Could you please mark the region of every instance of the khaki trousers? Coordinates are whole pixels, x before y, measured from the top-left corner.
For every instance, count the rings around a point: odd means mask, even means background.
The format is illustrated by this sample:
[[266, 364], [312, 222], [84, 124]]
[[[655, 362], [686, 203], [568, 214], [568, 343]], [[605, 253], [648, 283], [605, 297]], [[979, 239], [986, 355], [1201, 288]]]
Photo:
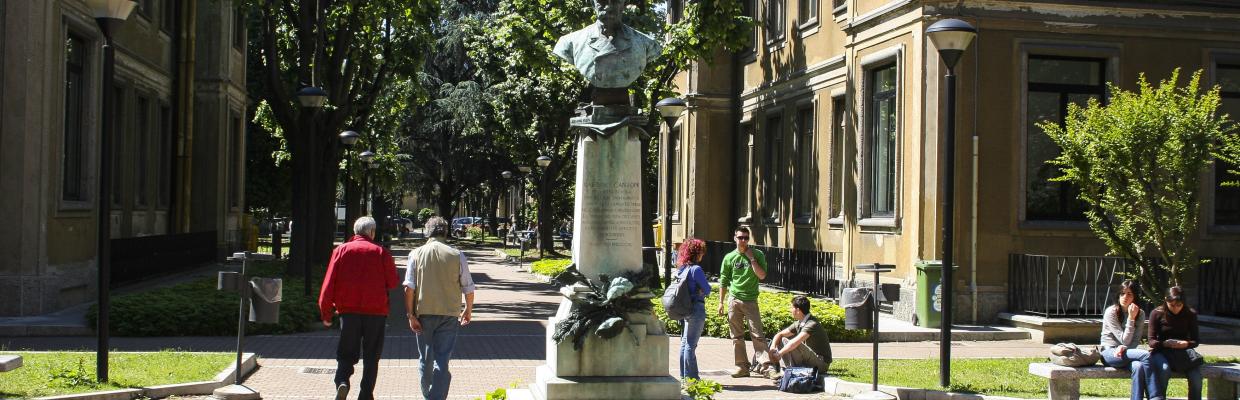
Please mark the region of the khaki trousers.
[[828, 365], [825, 361], [808, 346], [803, 343], [795, 348], [782, 359], [784, 367], [807, 367], [816, 368], [821, 372], [826, 372]]
[[747, 355], [745, 347], [745, 325], [747, 322], [755, 353], [755, 358], [760, 362], [768, 359], [767, 352], [767, 341], [763, 333], [763, 327], [757, 301], [741, 301], [729, 296], [729, 305], [728, 318], [730, 335], [734, 348], [734, 356], [735, 366], [746, 368], [751, 367], [751, 362]]

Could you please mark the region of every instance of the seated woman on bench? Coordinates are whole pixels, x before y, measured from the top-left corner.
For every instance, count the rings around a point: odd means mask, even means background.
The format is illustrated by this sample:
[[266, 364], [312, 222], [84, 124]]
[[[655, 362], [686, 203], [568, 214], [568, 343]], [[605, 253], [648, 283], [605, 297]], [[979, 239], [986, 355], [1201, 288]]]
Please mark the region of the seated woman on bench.
[[1172, 372], [1179, 372], [1185, 374], [1187, 379], [1189, 400], [1200, 400], [1202, 396], [1202, 384], [1203, 378], [1200, 365], [1194, 365], [1190, 357], [1190, 350], [1197, 347], [1199, 342], [1199, 330], [1196, 310], [1183, 304], [1185, 296], [1180, 286], [1174, 286], [1169, 289], [1165, 299], [1165, 304], [1161, 305], [1151, 313], [1148, 336], [1148, 342], [1151, 349], [1150, 366], [1155, 376], [1154, 383], [1149, 396], [1151, 400], [1166, 400], [1166, 392]]
[[1137, 286], [1133, 280], [1127, 280], [1122, 283], [1116, 304], [1108, 307], [1104, 312], [1100, 341], [1102, 349], [1102, 360], [1105, 365], [1119, 369], [1127, 369], [1131, 371], [1131, 400], [1142, 400], [1145, 393], [1153, 393], [1154, 374], [1149, 367], [1150, 353], [1139, 348], [1141, 335], [1145, 330], [1145, 314], [1135, 302]]

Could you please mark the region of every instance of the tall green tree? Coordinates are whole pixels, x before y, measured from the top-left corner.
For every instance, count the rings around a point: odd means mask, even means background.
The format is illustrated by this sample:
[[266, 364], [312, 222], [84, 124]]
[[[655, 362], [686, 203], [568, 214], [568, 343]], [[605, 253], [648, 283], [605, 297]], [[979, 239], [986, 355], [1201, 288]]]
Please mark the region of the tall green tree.
[[[1203, 92], [1200, 87], [1201, 71], [1195, 72], [1186, 86], [1179, 86], [1179, 69], [1155, 88], [1141, 75], [1135, 93], [1109, 83], [1110, 103], [1104, 106], [1092, 98], [1085, 108], [1070, 104], [1065, 125], [1045, 121], [1038, 124], [1063, 151], [1058, 157], [1049, 161], [1061, 169], [1062, 175], [1052, 180], [1070, 182], [1080, 188], [1080, 198], [1089, 205], [1085, 213], [1091, 228], [1106, 244], [1112, 253], [1133, 261], [1138, 269], [1127, 271], [1128, 276], [1139, 281], [1147, 301], [1158, 302], [1169, 285], [1180, 285], [1184, 272], [1201, 264], [1193, 243], [1198, 236], [1201, 180], [1216, 159], [1235, 163], [1240, 157], [1240, 141], [1228, 116], [1218, 114], [1220, 99], [1218, 87]], [[1229, 174], [1235, 179], [1237, 172], [1233, 170]]]
[[[323, 264], [330, 254], [335, 225], [334, 206], [341, 151], [337, 133], [364, 121], [374, 110], [377, 100], [394, 77], [412, 74], [420, 64], [425, 42], [430, 39], [429, 23], [437, 14], [438, 2], [432, 0], [248, 0], [249, 13], [256, 15], [250, 31], [256, 45], [251, 47], [251, 58], [258, 61], [257, 69], [248, 74], [263, 80], [263, 91], [256, 94], [270, 110], [271, 119], [286, 141], [293, 174], [291, 201], [293, 224], [290, 272], [298, 273], [306, 263]], [[297, 90], [310, 85], [321, 87], [327, 92], [327, 105], [320, 110], [301, 108], [296, 97]]]

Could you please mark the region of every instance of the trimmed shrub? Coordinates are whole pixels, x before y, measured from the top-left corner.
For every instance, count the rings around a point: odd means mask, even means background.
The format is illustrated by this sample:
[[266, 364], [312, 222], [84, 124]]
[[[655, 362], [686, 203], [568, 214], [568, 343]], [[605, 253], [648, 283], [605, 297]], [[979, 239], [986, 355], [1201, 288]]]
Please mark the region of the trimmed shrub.
[[[216, 290], [217, 279], [212, 276], [166, 287], [116, 296], [111, 300], [110, 329], [111, 335], [135, 337], [164, 336], [209, 336], [234, 335], [237, 330], [239, 300], [236, 293]], [[283, 279], [282, 299], [278, 324], [249, 323], [246, 334], [282, 334], [308, 331], [318, 319], [317, 297], [321, 283], [317, 278], [312, 283], [312, 292], [310, 296], [303, 294], [303, 278], [284, 276], [285, 262], [254, 262], [246, 271], [248, 277], [270, 277]], [[91, 325], [96, 324], [97, 308], [92, 306], [86, 317]]]
[[571, 263], [571, 259], [545, 259], [543, 260], [536, 261], [531, 264], [531, 272], [541, 275], [552, 277], [564, 271]]
[[[844, 328], [844, 309], [828, 301], [811, 297], [811, 314], [817, 317], [821, 324], [827, 329], [831, 342], [864, 342], [869, 340], [868, 330], [848, 330]], [[791, 301], [795, 294], [779, 292], [761, 291], [758, 301], [764, 333], [768, 337], [792, 324], [794, 320], [789, 310]], [[728, 323], [726, 315], [718, 315], [719, 294], [717, 285], [713, 285], [712, 293], [706, 298], [706, 311], [707, 317], [702, 336], [725, 338], [730, 337]], [[654, 310], [659, 319], [664, 322], [669, 334], [681, 334], [681, 322], [669, 320], [661, 303], [659, 296], [651, 300], [655, 305]]]

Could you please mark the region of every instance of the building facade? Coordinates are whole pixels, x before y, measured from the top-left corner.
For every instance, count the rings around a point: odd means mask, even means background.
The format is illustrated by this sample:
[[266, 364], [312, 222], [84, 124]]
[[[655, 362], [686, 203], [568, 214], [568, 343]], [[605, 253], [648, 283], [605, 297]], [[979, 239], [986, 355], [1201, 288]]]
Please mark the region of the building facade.
[[[1089, 229], [1071, 185], [1046, 181], [1058, 173], [1045, 163], [1060, 151], [1034, 123], [1045, 120], [1063, 121], [1068, 104], [1095, 98], [1105, 101], [1107, 81], [1132, 90], [1141, 72], [1156, 83], [1180, 67], [1182, 84], [1195, 70], [1204, 70], [1203, 84], [1222, 85], [1225, 112], [1240, 116], [1240, 4], [1227, 1], [939, 0], [745, 0], [745, 11], [756, 20], [751, 49], [738, 55], [721, 55], [710, 63], [699, 62], [678, 78], [690, 108], [663, 137], [676, 156], [662, 164], [661, 212], [673, 219], [673, 239], [689, 235], [727, 242], [734, 226], [748, 226], [757, 245], [833, 253], [835, 277], [845, 286], [861, 284], [865, 274], [854, 274], [852, 265], [874, 263], [895, 264], [897, 269], [880, 279], [899, 291], [891, 309], [897, 317], [912, 320], [918, 262], [939, 259], [942, 251], [944, 151], [945, 68], [924, 32], [929, 25], [944, 18], [964, 19], [976, 27], [979, 35], [958, 65], [955, 177], [955, 321], [992, 323], [1002, 314], [1028, 311], [1017, 297], [1027, 289], [1027, 256], [1053, 256], [1051, 274], [1077, 273], [1071, 263], [1087, 263], [1099, 275], [1107, 248]], [[1240, 190], [1218, 186], [1213, 171], [1203, 189], [1199, 253], [1208, 257], [1240, 257]], [[1079, 306], [1060, 309], [1062, 315], [1087, 315], [1093, 312]]]
[[[195, 258], [213, 259], [239, 245], [238, 227], [244, 202], [244, 145], [247, 96], [245, 82], [246, 37], [240, 15], [229, 1], [142, 0], [116, 34], [114, 137], [112, 141], [111, 234], [114, 257], [114, 284], [140, 280], [145, 276], [170, 272]], [[4, 1], [0, 1], [0, 102], [0, 194], [0, 220], [6, 228], [0, 231], [0, 316], [38, 315], [93, 300], [97, 291], [96, 257], [102, 94], [103, 38], [84, 0]]]

